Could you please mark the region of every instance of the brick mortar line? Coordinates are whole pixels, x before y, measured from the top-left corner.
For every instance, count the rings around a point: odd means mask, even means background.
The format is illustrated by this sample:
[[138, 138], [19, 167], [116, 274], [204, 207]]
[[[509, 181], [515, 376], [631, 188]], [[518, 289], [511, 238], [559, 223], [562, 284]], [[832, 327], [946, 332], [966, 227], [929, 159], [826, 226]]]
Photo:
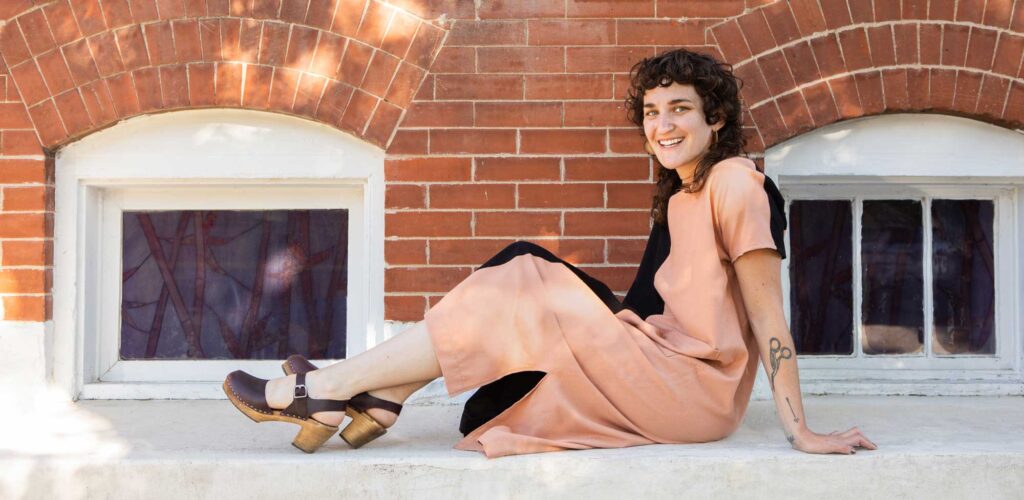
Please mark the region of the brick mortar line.
[[[387, 236], [384, 240], [393, 242], [402, 241], [421, 240], [427, 242], [434, 240], [461, 240], [468, 241], [491, 240], [502, 240], [522, 238], [521, 236], [412, 236]], [[606, 240], [610, 239], [623, 240], [646, 240], [647, 235], [625, 236], [619, 235], [597, 236], [588, 236], [569, 235], [565, 236], [531, 236], [530, 239], [541, 241], [549, 241], [554, 242], [562, 240]]]
[[[811, 40], [825, 36], [832, 35], [836, 36], [840, 33], [857, 29], [864, 29], [866, 34], [866, 28], [910, 24], [918, 26], [925, 25], [936, 25], [940, 27], [950, 25], [963, 26], [994, 31], [1001, 35], [1006, 34], [1020, 37], [1024, 36], [1024, 32], [1016, 32], [1006, 28], [996, 28], [978, 23], [966, 22], [924, 20], [904, 20], [900, 21], [890, 21], [853, 24], [832, 30], [818, 31], [806, 36], [800, 37], [788, 43], [776, 46], [764, 52], [754, 54], [749, 58], [733, 63], [734, 69], [765, 56], [805, 42], [810, 43]], [[746, 43], [746, 35], [741, 29], [741, 33]], [[970, 34], [973, 30], [968, 33], [968, 49]], [[920, 46], [920, 36], [918, 36], [918, 46]], [[870, 42], [867, 48], [870, 52]], [[939, 37], [941, 42], [943, 37]], [[749, 49], [749, 41], [747, 44]]]
[[[748, 7], [744, 6], [744, 11], [740, 14], [735, 15], [725, 18], [719, 18], [722, 20], [717, 23], [709, 25], [705, 30], [709, 30], [713, 28], [724, 24], [735, 19], [738, 25], [738, 18], [743, 17], [764, 9], [776, 2], [770, 2], [772, 3], [767, 3], [754, 7]], [[819, 9], [823, 13], [822, 17], [824, 18], [824, 10], [820, 6], [820, 2], [816, 0], [815, 4], [819, 4]], [[793, 17], [795, 22], [795, 14], [794, 12]], [[706, 18], [709, 19], [720, 19], [718, 18]]]
[[426, 126], [404, 127], [396, 127], [404, 131], [455, 130], [535, 130], [561, 130], [584, 131], [602, 131], [610, 129], [615, 130], [633, 130], [632, 128], [601, 126], [463, 126]]
[[941, 69], [958, 71], [968, 71], [998, 78], [1009, 80], [1012, 82], [1024, 84], [1024, 78], [1009, 77], [987, 70], [982, 70], [975, 68], [956, 66], [932, 65], [905, 65], [872, 67], [864, 69], [842, 73], [823, 79], [816, 80], [799, 86], [782, 93], [747, 106], [749, 110], [759, 107], [767, 103], [817, 84], [823, 82], [827, 83], [848, 76], [873, 72], [879, 72], [890, 69]]
[[[1001, 110], [1000, 116], [1004, 116], [1006, 112], [1009, 100], [1010, 92], [1007, 92], [1006, 100], [1004, 102], [1003, 106]], [[1020, 69], [1024, 63], [1024, 51], [1022, 51], [1021, 60], [1017, 64], [1017, 69], [1019, 75], [1020, 73]], [[994, 67], [995, 55], [995, 49], [993, 52], [993, 65]], [[1024, 2], [1020, 5], [1024, 8]]]
[[496, 208], [492, 209], [488, 208], [468, 208], [462, 209], [440, 208], [392, 208], [386, 209], [386, 215], [391, 215], [404, 214], [412, 212], [420, 213], [425, 212], [436, 213], [455, 210], [458, 213], [464, 213], [470, 211], [488, 213], [503, 213], [507, 212], [514, 213], [552, 213], [556, 212], [563, 213], [567, 211], [572, 212], [619, 212], [623, 211], [632, 212], [641, 212], [651, 210], [647, 207], [636, 208], [604, 207], [574, 207], [556, 206], [554, 207], [512, 207]]
[[[422, 297], [430, 299], [433, 298], [442, 298], [449, 292], [386, 292], [384, 296], [389, 297], [394, 296], [401, 297]], [[482, 263], [471, 266], [465, 266], [470, 268], [474, 271], [479, 268]], [[625, 295], [627, 289], [624, 289], [615, 295]], [[638, 264], [636, 263], [629, 263], [623, 265], [635, 266]], [[570, 262], [570, 264], [577, 265], [576, 263]], [[615, 292], [617, 291], [613, 290], [611, 291]]]
[[[563, 214], [567, 212], [605, 213], [610, 212], [634, 212], [639, 213], [651, 210], [649, 207], [632, 208], [606, 207], [529, 207], [525, 208], [517, 209], [513, 213], [538, 213]], [[385, 209], [385, 215], [401, 214], [411, 212], [428, 212], [437, 214], [448, 213], [461, 214], [471, 211], [475, 213], [508, 213], [513, 210], [510, 206], [506, 208], [429, 208]]]
[[[499, 153], [431, 153], [404, 154], [389, 154], [385, 160], [423, 159], [432, 158], [550, 158], [563, 158], [568, 155], [565, 153], [511, 153], [507, 152]], [[590, 153], [569, 154], [568, 159], [583, 158], [638, 158], [637, 154], [623, 153], [611, 153], [606, 152]]]
[[493, 180], [473, 181], [424, 181], [420, 182], [416, 181], [388, 181], [387, 186], [423, 186], [432, 187], [437, 186], [460, 185], [485, 186], [507, 186], [523, 184], [528, 185], [558, 185], [562, 184], [581, 185], [598, 185], [617, 184], [644, 185], [653, 182], [649, 179], [636, 179], [634, 180], [574, 180], [546, 181], [542, 180], [530, 181], [497, 181]]
[[502, 130], [519, 130], [523, 129], [530, 130], [624, 130], [639, 131], [639, 128], [635, 126], [625, 126], [619, 127], [607, 125], [581, 126], [524, 126], [520, 125], [504, 126], [455, 125], [451, 126], [446, 126], [420, 127], [401, 127], [402, 130]]
[[[443, 269], [461, 269], [477, 267], [482, 264], [467, 263], [467, 264], [392, 264], [386, 265], [386, 269], [402, 268], [403, 269], [428, 268]], [[634, 266], [637, 263], [627, 262], [620, 263], [600, 262], [582, 262], [574, 265], [581, 265], [594, 268], [608, 268], [612, 269], [617, 268]], [[416, 293], [414, 292], [395, 292], [398, 293]]]
[[[53, 184], [39, 183], [22, 183], [12, 184], [0, 183], [0, 188], [10, 188], [14, 189], [23, 188], [53, 187]], [[53, 213], [53, 210], [43, 210], [41, 211], [34, 211], [40, 213]]]
[[[378, 98], [375, 103], [373, 109], [370, 113], [362, 127], [358, 133], [360, 138], [364, 138], [377, 112], [381, 105], [384, 100], [380, 98]], [[376, 97], [372, 93], [366, 92], [369, 96]]]
[[[287, 63], [288, 55], [288, 49], [291, 48], [295, 24], [290, 24], [288, 32], [288, 39], [285, 45], [284, 53], [285, 67], [300, 72], [299, 76], [296, 81], [296, 86], [289, 100], [289, 109], [294, 110], [294, 103], [300, 86], [303, 70], [298, 70], [288, 67]], [[271, 76], [271, 84], [268, 90], [268, 103], [269, 101], [269, 97], [273, 91], [275, 76], [278, 68], [275, 67], [272, 71]], [[257, 51], [257, 62], [259, 62], [259, 54]], [[262, 40], [262, 30], [261, 32], [261, 42]], [[309, 5], [307, 1], [307, 10]], [[244, 101], [244, 92], [242, 101]], [[318, 35], [318, 41], [319, 39], [319, 33]], [[346, 42], [346, 48], [348, 46]], [[223, 49], [223, 43], [222, 45], [222, 51]], [[369, 61], [367, 65], [369, 67]]]
[[[665, 49], [680, 46], [675, 44], [633, 44], [621, 45], [608, 43], [606, 44], [580, 43], [582, 44], [567, 44], [533, 45], [500, 44], [472, 45], [448, 45], [444, 48], [463, 48], [486, 49], [494, 48], [513, 49], [517, 48], [524, 49], [550, 49], [591, 48], [641, 49], [651, 49], [652, 52], [656, 52], [657, 47]], [[701, 44], [695, 44], [687, 45], [688, 48], [702, 48], [718, 47], [718, 44], [705, 43]], [[475, 49], [474, 54], [479, 52]]]

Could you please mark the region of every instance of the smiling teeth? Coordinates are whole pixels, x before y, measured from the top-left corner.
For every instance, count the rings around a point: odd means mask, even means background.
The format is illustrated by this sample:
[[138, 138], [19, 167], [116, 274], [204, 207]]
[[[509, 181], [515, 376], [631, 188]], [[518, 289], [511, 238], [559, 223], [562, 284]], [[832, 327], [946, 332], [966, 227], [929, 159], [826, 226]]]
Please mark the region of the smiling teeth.
[[675, 139], [658, 141], [660, 145], [665, 146], [671, 146], [677, 144], [683, 140], [682, 138], [677, 138]]

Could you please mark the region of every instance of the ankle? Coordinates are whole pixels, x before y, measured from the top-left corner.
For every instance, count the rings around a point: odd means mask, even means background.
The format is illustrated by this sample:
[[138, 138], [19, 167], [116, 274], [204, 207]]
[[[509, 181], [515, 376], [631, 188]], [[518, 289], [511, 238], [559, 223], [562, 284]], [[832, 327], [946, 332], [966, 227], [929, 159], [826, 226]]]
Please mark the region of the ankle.
[[351, 388], [337, 377], [330, 377], [322, 370], [316, 370], [306, 374], [307, 382], [311, 392], [310, 396], [319, 399], [349, 400], [355, 394]]
[[404, 403], [408, 396], [405, 392], [396, 387], [376, 389], [367, 392], [374, 397], [399, 404], [404, 404]]

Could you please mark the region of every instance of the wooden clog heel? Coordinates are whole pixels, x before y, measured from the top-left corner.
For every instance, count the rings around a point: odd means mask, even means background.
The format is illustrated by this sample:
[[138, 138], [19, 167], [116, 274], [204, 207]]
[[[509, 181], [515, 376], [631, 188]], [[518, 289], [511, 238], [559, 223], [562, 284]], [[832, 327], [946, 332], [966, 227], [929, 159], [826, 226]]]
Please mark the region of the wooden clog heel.
[[354, 411], [350, 408], [346, 413], [352, 420], [343, 430], [340, 435], [343, 440], [354, 448], [358, 448], [383, 435], [387, 432], [387, 429], [367, 414], [360, 412]]
[[313, 453], [333, 436], [338, 431], [338, 427], [327, 425], [311, 419], [300, 425], [300, 429], [292, 443], [295, 447], [307, 453]]
[[[399, 415], [402, 408], [401, 404], [374, 397], [365, 392], [357, 395], [350, 399], [345, 413], [352, 419], [341, 433], [341, 438], [354, 448], [358, 448], [383, 435], [387, 432], [386, 428], [367, 413], [370, 408], [382, 409]], [[318, 368], [301, 355], [296, 354], [288, 357], [282, 364], [282, 369], [285, 374], [305, 374]]]
[[398, 416], [402, 408], [401, 404], [377, 398], [364, 392], [351, 398], [345, 412], [353, 420], [342, 430], [341, 437], [354, 448], [358, 448], [386, 433], [387, 429], [369, 414], [368, 410], [375, 408], [391, 412]]

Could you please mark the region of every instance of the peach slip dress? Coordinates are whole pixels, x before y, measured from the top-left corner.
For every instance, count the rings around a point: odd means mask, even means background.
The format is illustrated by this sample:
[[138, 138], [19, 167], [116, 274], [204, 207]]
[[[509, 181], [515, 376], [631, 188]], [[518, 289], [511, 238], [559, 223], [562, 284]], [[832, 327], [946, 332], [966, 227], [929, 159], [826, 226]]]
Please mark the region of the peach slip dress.
[[582, 280], [562, 264], [524, 253], [503, 264], [476, 270], [430, 309], [424, 317], [450, 397], [518, 372], [543, 371], [547, 375], [522, 399], [457, 442], [455, 449], [481, 451], [489, 458], [569, 449], [614, 448], [659, 443], [695, 443], [724, 439], [738, 428], [749, 402], [758, 363], [758, 347], [748, 322], [732, 263], [742, 254], [758, 248], [777, 249], [771, 230], [771, 210], [762, 175], [748, 158], [732, 157], [714, 164], [703, 189], [696, 193], [677, 192], [668, 203], [669, 233], [673, 235], [669, 256], [655, 274], [654, 284], [665, 303], [664, 313], [641, 318], [627, 308], [614, 315]]

